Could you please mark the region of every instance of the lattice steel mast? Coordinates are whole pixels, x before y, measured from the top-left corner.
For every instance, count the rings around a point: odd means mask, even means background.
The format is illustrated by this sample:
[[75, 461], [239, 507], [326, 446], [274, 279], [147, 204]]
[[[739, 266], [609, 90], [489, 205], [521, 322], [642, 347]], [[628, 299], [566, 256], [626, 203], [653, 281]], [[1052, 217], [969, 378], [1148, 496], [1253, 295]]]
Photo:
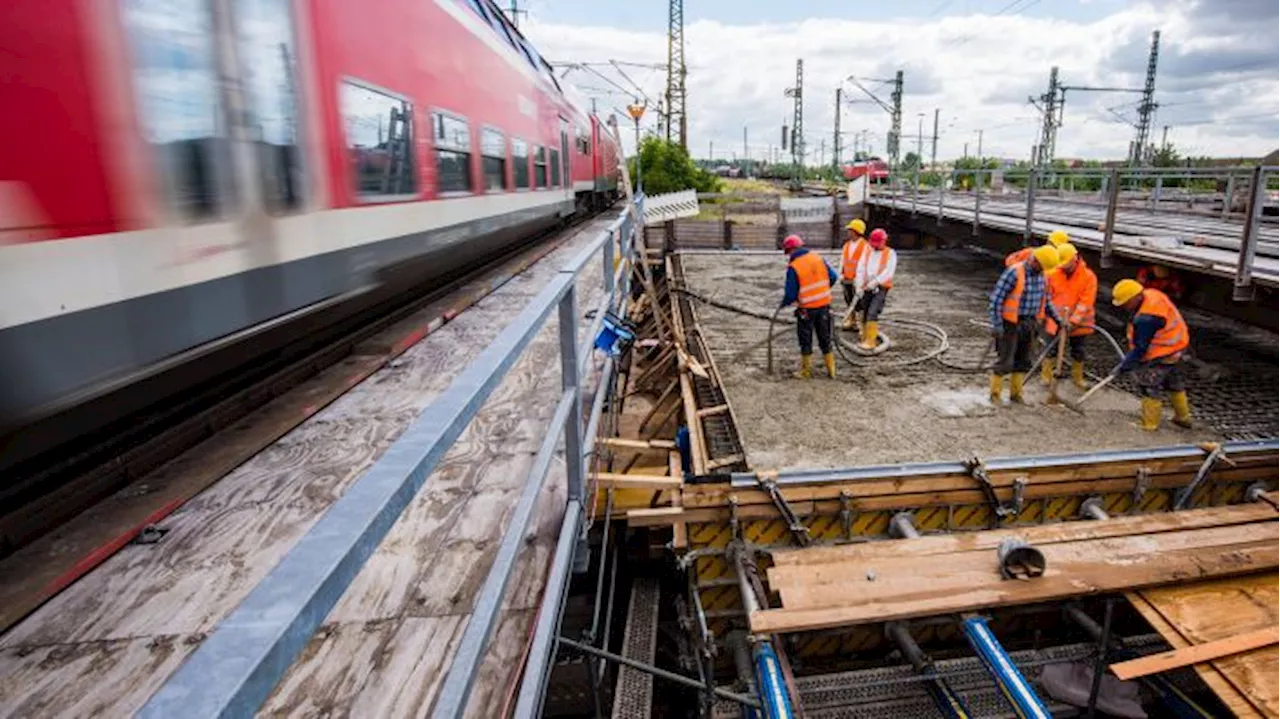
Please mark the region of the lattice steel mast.
[[682, 148], [687, 149], [686, 82], [686, 71], [683, 34], [683, 0], [669, 0], [668, 57], [667, 61], [666, 112], [666, 139], [671, 142], [673, 129], [677, 134], [676, 140]]

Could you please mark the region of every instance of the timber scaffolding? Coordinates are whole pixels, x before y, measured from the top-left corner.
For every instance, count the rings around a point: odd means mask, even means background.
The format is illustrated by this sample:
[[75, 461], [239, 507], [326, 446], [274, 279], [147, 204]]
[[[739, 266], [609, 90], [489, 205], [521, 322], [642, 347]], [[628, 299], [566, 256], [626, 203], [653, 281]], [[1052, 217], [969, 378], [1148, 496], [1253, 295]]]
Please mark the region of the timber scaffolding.
[[[1069, 716], [1101, 711], [1120, 713], [1137, 692], [1108, 672], [1122, 661], [1156, 654], [1154, 672], [1137, 679], [1148, 707], [1185, 716], [1277, 716], [1277, 465], [1280, 447], [1275, 437], [1050, 455], [956, 459], [844, 468], [759, 470], [743, 445], [732, 385], [727, 386], [699, 317], [699, 298], [687, 285], [681, 229], [704, 220], [679, 221], [647, 229], [651, 248], [661, 235], [664, 251], [646, 250], [659, 307], [641, 299], [628, 305], [638, 338], [624, 359], [617, 436], [600, 439], [593, 511], [604, 518], [601, 555], [614, 558], [594, 564], [598, 606], [612, 606], [617, 567], [632, 575], [620, 582], [618, 606], [627, 608], [621, 640], [582, 629], [596, 647], [564, 643], [549, 693], [548, 714], [575, 714], [572, 696], [587, 696], [619, 717], [648, 717], [660, 706], [697, 706], [703, 716], [739, 716], [753, 706], [771, 716]], [[573, 677], [574, 655], [596, 664], [587, 681]], [[1035, 550], [1023, 569], [1016, 561], [1019, 546]], [[661, 341], [662, 319], [670, 319], [672, 342]], [[731, 264], [746, 253], [724, 253], [715, 260]], [[571, 635], [576, 621], [566, 614], [562, 635]], [[780, 232], [777, 223], [758, 241], [763, 245]], [[709, 241], [697, 235], [690, 244], [705, 249]]]

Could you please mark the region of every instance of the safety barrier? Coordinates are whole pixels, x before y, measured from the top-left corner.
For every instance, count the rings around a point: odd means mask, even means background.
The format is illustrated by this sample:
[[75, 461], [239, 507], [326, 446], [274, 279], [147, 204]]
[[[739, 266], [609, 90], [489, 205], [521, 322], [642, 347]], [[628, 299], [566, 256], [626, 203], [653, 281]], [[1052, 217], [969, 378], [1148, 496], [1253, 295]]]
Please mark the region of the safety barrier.
[[[254, 715], [304, 648], [382, 540], [489, 397], [557, 309], [563, 392], [539, 451], [435, 703], [434, 717], [461, 717], [501, 608], [503, 596], [562, 433], [565, 441], [567, 504], [517, 710], [520, 717], [537, 713], [568, 579], [582, 530], [586, 470], [603, 402], [612, 378], [614, 361], [607, 357], [592, 395], [592, 414], [585, 432], [582, 423], [582, 381], [604, 313], [615, 311], [627, 295], [636, 229], [633, 219], [644, 207], [640, 196], [635, 212], [628, 206], [611, 226], [580, 251], [417, 419], [364, 475], [351, 486], [158, 690], [138, 714], [143, 717], [217, 717]], [[604, 294], [584, 343], [578, 346], [576, 280], [580, 271], [597, 254], [602, 255]], [[622, 258], [615, 268], [615, 244]]]

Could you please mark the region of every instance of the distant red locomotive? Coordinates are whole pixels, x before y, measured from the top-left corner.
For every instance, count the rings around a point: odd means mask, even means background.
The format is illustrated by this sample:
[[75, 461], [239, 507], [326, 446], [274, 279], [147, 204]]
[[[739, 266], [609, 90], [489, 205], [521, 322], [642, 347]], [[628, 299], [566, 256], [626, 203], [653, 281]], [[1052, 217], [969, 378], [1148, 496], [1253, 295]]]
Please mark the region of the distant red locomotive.
[[[151, 383], [109, 411], [115, 418], [273, 351], [307, 324], [336, 323], [404, 289], [450, 277], [573, 215], [609, 202], [617, 196], [619, 151], [608, 128], [569, 97], [544, 61], [490, 0], [10, 0], [0, 5], [0, 47], [5, 79], [0, 85], [0, 415], [10, 427], [57, 415], [70, 407]], [[12, 464], [36, 445], [11, 441], [0, 454], [0, 467]]]

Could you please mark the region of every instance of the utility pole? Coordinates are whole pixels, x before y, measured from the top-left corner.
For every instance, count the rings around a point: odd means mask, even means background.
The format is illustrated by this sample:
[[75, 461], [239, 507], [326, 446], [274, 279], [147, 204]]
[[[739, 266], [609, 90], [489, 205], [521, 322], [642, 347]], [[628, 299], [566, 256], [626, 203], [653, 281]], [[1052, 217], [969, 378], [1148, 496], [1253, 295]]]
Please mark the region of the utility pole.
[[713, 140], [709, 142], [709, 147], [708, 162], [710, 163], [714, 161], [714, 144]]
[[939, 119], [940, 109], [935, 107], [931, 156], [931, 161], [930, 165], [931, 169], [936, 167], [937, 147], [939, 126]]
[[891, 114], [891, 129], [888, 137], [886, 149], [891, 161], [891, 165], [896, 168], [899, 156], [899, 147], [901, 134], [903, 82], [903, 71], [900, 70], [896, 72], [893, 92], [891, 96], [892, 109]]
[[833, 169], [839, 171], [841, 152], [841, 119], [842, 97], [842, 88], [838, 87], [836, 91], [833, 142]]
[[749, 165], [750, 156], [748, 149], [748, 131], [747, 126], [744, 125], [743, 130], [743, 157], [747, 159]]
[[967, 159], [968, 157], [968, 142], [965, 142], [963, 148], [963, 158]]
[[677, 132], [677, 143], [687, 151], [686, 78], [687, 71], [685, 61], [683, 33], [683, 0], [669, 0], [669, 12], [667, 78], [667, 85], [665, 94], [667, 115], [666, 138], [670, 142], [673, 129]]
[[1138, 107], [1138, 120], [1134, 142], [1134, 148], [1130, 161], [1130, 165], [1146, 164], [1149, 160], [1148, 143], [1148, 138], [1155, 112], [1159, 105], [1154, 101], [1155, 79], [1158, 61], [1160, 30], [1152, 32], [1152, 37], [1145, 81], [1142, 93], [1142, 98]]
[[1167, 138], [1170, 127], [1168, 124], [1163, 126], [1162, 134], [1161, 149], [1168, 148], [1168, 143]]
[[922, 163], [923, 133], [923, 121], [924, 113], [918, 113], [918, 134], [917, 157], [917, 167]]
[[1057, 129], [1060, 124], [1060, 110], [1061, 104], [1059, 99], [1062, 89], [1058, 81], [1058, 66], [1051, 67], [1049, 86], [1047, 92], [1038, 98], [1028, 98], [1031, 103], [1041, 110], [1042, 116], [1042, 125], [1038, 147], [1035, 154], [1032, 158], [1032, 165], [1037, 168], [1046, 169], [1052, 162], [1055, 151]]
[[819, 166], [825, 166], [825, 138], [822, 138], [820, 142], [820, 147]]
[[804, 159], [803, 108], [803, 59], [797, 59], [796, 64], [796, 81], [794, 86], [785, 90], [784, 96], [794, 98], [793, 117], [791, 132], [791, 149], [794, 164], [798, 167], [802, 166]]

